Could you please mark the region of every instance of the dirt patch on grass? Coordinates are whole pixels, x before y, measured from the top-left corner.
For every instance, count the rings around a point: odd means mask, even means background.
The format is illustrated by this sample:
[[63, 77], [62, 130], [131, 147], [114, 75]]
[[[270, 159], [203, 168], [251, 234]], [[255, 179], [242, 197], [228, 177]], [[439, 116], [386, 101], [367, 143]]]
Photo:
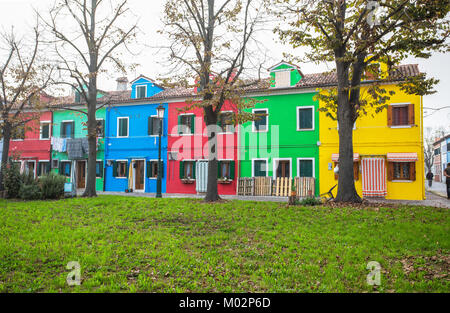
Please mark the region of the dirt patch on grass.
[[450, 281], [448, 273], [450, 272], [450, 255], [446, 254], [439, 253], [431, 257], [427, 256], [420, 257], [414, 256], [410, 256], [400, 260], [405, 275], [409, 275], [414, 272], [425, 272], [424, 278], [430, 280], [439, 279], [443, 279], [447, 281]]

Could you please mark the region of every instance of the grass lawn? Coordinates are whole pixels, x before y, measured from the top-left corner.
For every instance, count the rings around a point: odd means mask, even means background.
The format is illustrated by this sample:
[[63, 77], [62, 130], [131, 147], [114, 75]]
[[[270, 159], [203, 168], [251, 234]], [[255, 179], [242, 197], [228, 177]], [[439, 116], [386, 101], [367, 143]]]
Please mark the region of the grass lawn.
[[[372, 208], [289, 207], [285, 204], [243, 201], [231, 201], [210, 205], [194, 199], [157, 199], [113, 196], [101, 196], [94, 199], [72, 199], [56, 201], [18, 202], [1, 202], [0, 215], [0, 292], [254, 292], [449, 292], [450, 238], [449, 210], [420, 207]], [[381, 286], [373, 287], [366, 284], [367, 264], [370, 260], [381, 263]], [[81, 286], [68, 286], [65, 279], [70, 271], [65, 267], [69, 261], [78, 261], [81, 266]]]

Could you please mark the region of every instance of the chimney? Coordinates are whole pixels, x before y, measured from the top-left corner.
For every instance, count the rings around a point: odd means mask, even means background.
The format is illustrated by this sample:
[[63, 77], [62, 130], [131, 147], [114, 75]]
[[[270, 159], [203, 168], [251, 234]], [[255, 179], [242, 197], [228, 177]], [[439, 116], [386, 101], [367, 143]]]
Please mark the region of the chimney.
[[127, 90], [128, 81], [127, 77], [120, 77], [116, 79], [117, 83], [117, 91], [123, 91]]

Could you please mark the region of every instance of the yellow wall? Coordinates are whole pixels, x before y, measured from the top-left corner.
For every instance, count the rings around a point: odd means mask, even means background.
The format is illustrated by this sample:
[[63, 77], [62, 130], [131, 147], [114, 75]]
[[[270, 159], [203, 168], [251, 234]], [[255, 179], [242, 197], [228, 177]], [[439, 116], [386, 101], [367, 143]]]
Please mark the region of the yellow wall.
[[[410, 95], [403, 93], [396, 85], [386, 85], [382, 86], [387, 90], [393, 90], [396, 92], [387, 103], [413, 103], [415, 112], [414, 126], [406, 128], [392, 128], [387, 126], [387, 108], [381, 112], [375, 113], [373, 117], [369, 114], [358, 118], [356, 122], [356, 128], [353, 132], [353, 141], [354, 153], [359, 153], [361, 158], [365, 155], [381, 155], [386, 156], [387, 153], [407, 153], [417, 152], [418, 160], [416, 163], [416, 180], [411, 182], [403, 182], [387, 181], [387, 199], [399, 199], [420, 200], [425, 199], [424, 179], [423, 140], [423, 135], [422, 96]], [[324, 193], [337, 183], [335, 179], [333, 170], [328, 169], [329, 163], [332, 163], [331, 154], [339, 152], [337, 122], [326, 116], [326, 113], [320, 112], [320, 144], [319, 151], [320, 185], [320, 193]], [[362, 197], [362, 180], [360, 171], [359, 178], [355, 183], [358, 194]], [[324, 105], [321, 100], [318, 106], [323, 107]]]

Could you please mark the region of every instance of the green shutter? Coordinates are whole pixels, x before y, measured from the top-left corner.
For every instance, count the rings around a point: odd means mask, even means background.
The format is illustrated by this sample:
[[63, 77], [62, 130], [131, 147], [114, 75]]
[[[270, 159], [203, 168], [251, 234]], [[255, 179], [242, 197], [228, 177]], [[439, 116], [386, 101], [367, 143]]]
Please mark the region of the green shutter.
[[151, 161], [146, 161], [146, 177], [149, 178], [151, 177]]
[[193, 163], [192, 176], [193, 179], [196, 179], [196, 161], [191, 162]]
[[235, 178], [235, 163], [236, 162], [232, 161], [230, 163], [230, 178], [233, 179]]
[[[164, 176], [164, 164], [163, 160], [161, 160], [159, 165], [162, 167], [161, 168], [161, 178], [165, 177]], [[158, 174], [159, 172], [159, 167], [158, 165]]]
[[148, 135], [153, 135], [153, 117], [151, 116], [149, 117], [148, 118]]
[[46, 165], [46, 173], [50, 173], [51, 169], [50, 162], [47, 162]]
[[75, 130], [74, 132], [75, 128], [75, 123], [73, 122], [70, 123], [72, 124], [71, 131], [71, 138], [75, 138], [74, 136]]
[[221, 161], [217, 161], [217, 177], [220, 178], [221, 176]]
[[181, 134], [182, 133], [181, 128], [181, 115], [179, 115], [178, 118], [178, 134]]
[[128, 179], [129, 173], [129, 164], [127, 160], [126, 167], [126, 173], [125, 175]]
[[118, 167], [118, 165], [116, 161], [113, 161], [113, 177], [117, 177], [118, 175], [118, 171], [117, 173]]
[[180, 170], [179, 175], [180, 173], [180, 179], [183, 179], [184, 177], [184, 161], [180, 161]]
[[62, 172], [62, 164], [63, 166], [62, 162], [59, 161], [58, 173], [59, 175], [63, 175]]
[[40, 172], [42, 164], [41, 162], [38, 162], [37, 167], [37, 176], [41, 175], [40, 174]]
[[195, 132], [195, 115], [191, 115], [191, 134], [194, 134]]

